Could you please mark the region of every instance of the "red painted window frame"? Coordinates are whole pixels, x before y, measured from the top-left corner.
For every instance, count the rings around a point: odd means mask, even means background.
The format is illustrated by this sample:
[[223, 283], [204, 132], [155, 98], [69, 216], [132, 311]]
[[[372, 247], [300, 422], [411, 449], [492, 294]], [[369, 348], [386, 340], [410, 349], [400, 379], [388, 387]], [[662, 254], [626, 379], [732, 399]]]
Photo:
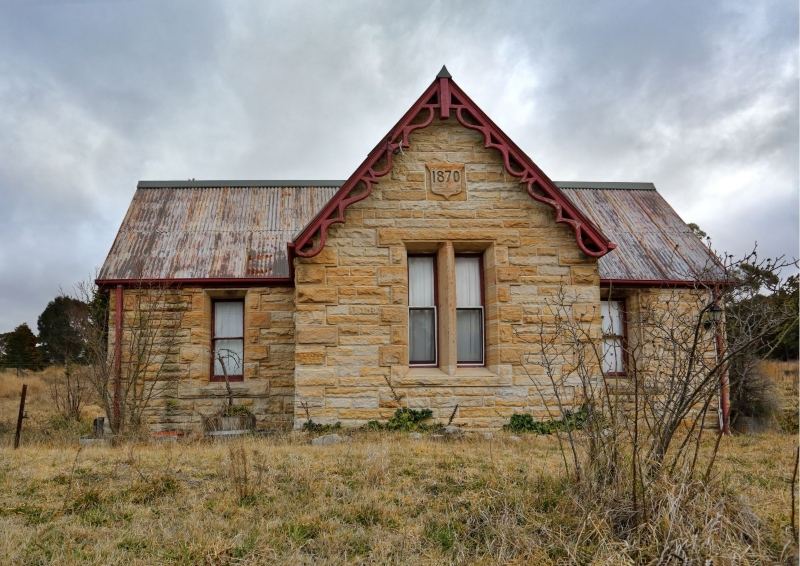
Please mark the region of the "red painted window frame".
[[[212, 299], [211, 306], [211, 331], [210, 350], [211, 354], [210, 365], [210, 382], [225, 382], [225, 375], [216, 375], [215, 370], [215, 366], [216, 340], [226, 340], [237, 339], [234, 337], [216, 337], [215, 332], [216, 304], [227, 302], [238, 302], [242, 304], [242, 331], [241, 335], [242, 345], [242, 372], [244, 368], [245, 348], [244, 332], [245, 322], [245, 302], [244, 298], [233, 298], [229, 299]], [[243, 374], [228, 375], [228, 381], [239, 382], [243, 381]]]
[[[454, 254], [454, 264], [457, 257], [478, 257], [479, 261], [480, 292], [481, 302], [481, 334], [482, 341], [481, 358], [481, 362], [459, 362], [458, 358], [457, 335], [456, 338], [456, 357], [457, 367], [486, 367], [486, 331], [485, 322], [486, 312], [485, 289], [484, 262], [484, 252], [458, 252]], [[457, 333], [458, 326], [457, 321], [457, 315], [459, 308], [457, 305], [457, 296], [454, 302], [456, 305], [456, 319], [455, 332]], [[453, 286], [454, 292], [457, 288], [457, 281], [453, 280]], [[469, 306], [464, 308], [468, 310]]]
[[[428, 257], [432, 259], [433, 268], [434, 306], [434, 362], [416, 362], [411, 360], [410, 319], [410, 312], [412, 308], [424, 308], [422, 307], [412, 307], [408, 304], [408, 327], [409, 341], [408, 345], [409, 363], [409, 367], [439, 367], [439, 308], [438, 285], [438, 276], [437, 253], [407, 253], [406, 272], [408, 279], [408, 259], [415, 257]], [[407, 302], [410, 303], [410, 280], [408, 280], [407, 291]]]
[[601, 340], [604, 342], [607, 337], [612, 338], [616, 338], [621, 340], [622, 356], [622, 372], [605, 372], [603, 375], [617, 377], [626, 377], [628, 374], [628, 340], [627, 299], [618, 297], [612, 298], [600, 299], [606, 302], [615, 302], [620, 304], [622, 330], [622, 334], [617, 334], [609, 335], [603, 334]]

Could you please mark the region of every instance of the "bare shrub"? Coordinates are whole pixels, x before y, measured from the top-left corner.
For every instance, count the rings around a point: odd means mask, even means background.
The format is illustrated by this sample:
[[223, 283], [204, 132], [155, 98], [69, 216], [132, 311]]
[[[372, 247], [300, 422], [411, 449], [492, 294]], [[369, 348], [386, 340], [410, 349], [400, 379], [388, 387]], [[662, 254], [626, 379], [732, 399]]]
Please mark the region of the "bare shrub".
[[250, 459], [245, 446], [240, 444], [229, 448], [228, 452], [227, 475], [236, 495], [237, 502], [241, 505], [248, 505], [254, 502], [257, 490], [261, 483], [265, 467], [258, 452], [253, 451], [253, 463]]
[[91, 386], [88, 376], [88, 368], [71, 364], [66, 361], [63, 373], [50, 383], [49, 391], [51, 400], [58, 413], [67, 420], [80, 421], [82, 408], [85, 402]]
[[[729, 386], [729, 370], [768, 348], [778, 329], [787, 327], [799, 315], [775, 302], [758, 299], [766, 289], [751, 280], [752, 266], [760, 272], [774, 273], [792, 262], [760, 261], [752, 254], [736, 262], [729, 256], [715, 268], [718, 284], [710, 285], [708, 274], [695, 274], [693, 287], [685, 289], [637, 290], [629, 292], [626, 301], [634, 306], [628, 319], [629, 337], [624, 346], [627, 374], [623, 376], [604, 372], [602, 341], [597, 323], [599, 316], [574, 307], [569, 288], [563, 287], [547, 302], [537, 323], [515, 327], [514, 340], [531, 344], [532, 351], [522, 356], [522, 364], [547, 407], [554, 406], [551, 418], [562, 418], [579, 403], [589, 410], [581, 431], [569, 427], [557, 433], [563, 464], [575, 483], [574, 494], [585, 501], [584, 525], [589, 529], [598, 512], [626, 540], [639, 542], [653, 520], [661, 520], [669, 531], [647, 534], [664, 552], [660, 560], [691, 561], [703, 556], [703, 534], [718, 530], [716, 541], [735, 538], [742, 548], [754, 530], [746, 514], [721, 486], [714, 485], [712, 471], [727, 423], [721, 409], [714, 419], [720, 392]], [[719, 429], [715, 442], [702, 442], [710, 427]], [[690, 509], [697, 497], [708, 502], [709, 508]]]
[[[162, 285], [143, 284], [124, 292], [123, 331], [119, 338], [108, 326], [109, 316], [109, 298], [107, 292], [90, 283], [79, 286], [79, 294], [90, 306], [90, 315], [81, 327], [86, 343], [90, 371], [89, 379], [108, 417], [111, 428], [115, 435], [136, 435], [143, 431], [145, 414], [153, 399], [175, 392], [180, 376], [172, 362], [178, 355], [178, 340], [182, 317], [187, 307], [179, 290]], [[116, 340], [120, 340], [119, 359], [115, 350]]]

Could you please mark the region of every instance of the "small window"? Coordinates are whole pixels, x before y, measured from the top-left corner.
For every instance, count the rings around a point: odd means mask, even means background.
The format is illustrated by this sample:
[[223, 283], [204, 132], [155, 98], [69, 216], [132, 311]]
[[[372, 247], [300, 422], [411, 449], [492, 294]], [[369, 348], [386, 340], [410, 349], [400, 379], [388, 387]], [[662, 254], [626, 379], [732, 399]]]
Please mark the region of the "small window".
[[409, 363], [413, 365], [426, 365], [435, 366], [437, 362], [437, 327], [434, 256], [408, 256], [409, 326]]
[[603, 372], [608, 375], [625, 375], [625, 356], [624, 351], [625, 329], [624, 301], [601, 301], [602, 330], [603, 338]]
[[457, 337], [457, 363], [461, 365], [484, 365], [484, 318], [481, 257], [476, 255], [457, 255], [455, 259]]
[[212, 363], [213, 371], [212, 381], [224, 381], [226, 373], [229, 380], [239, 381], [243, 379], [243, 333], [244, 325], [243, 316], [245, 303], [241, 300], [222, 300], [213, 302], [213, 332], [212, 343], [213, 359]]

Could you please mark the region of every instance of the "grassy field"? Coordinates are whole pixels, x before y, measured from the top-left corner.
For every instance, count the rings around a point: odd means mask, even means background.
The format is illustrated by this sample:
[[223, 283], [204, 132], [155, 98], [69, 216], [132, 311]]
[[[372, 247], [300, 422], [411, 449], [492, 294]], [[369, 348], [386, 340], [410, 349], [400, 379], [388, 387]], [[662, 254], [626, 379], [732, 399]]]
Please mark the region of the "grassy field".
[[[476, 436], [447, 442], [425, 436], [417, 441], [404, 433], [356, 433], [348, 443], [312, 447], [304, 433], [220, 443], [150, 444], [77, 448], [75, 428], [48, 435], [47, 376], [38, 376], [42, 381], [30, 404], [31, 430], [21, 450], [9, 449], [10, 433], [4, 433], [0, 453], [0, 564], [183, 564], [484, 563], [540, 564], [559, 563], [627, 564], [645, 560], [598, 514], [578, 518], [582, 505], [565, 477], [555, 436], [497, 434], [491, 439]], [[771, 561], [791, 562], [796, 551], [789, 526], [791, 505], [790, 483], [796, 436], [772, 433], [723, 439], [713, 483], [757, 524], [757, 540], [737, 542], [737, 550], [719, 562], [727, 563], [750, 543]], [[14, 387], [0, 399], [3, 421], [8, 421]], [[712, 508], [709, 532], [726, 511]], [[668, 518], [658, 517], [656, 528], [671, 529]]]
[[[445, 442], [376, 433], [359, 436], [345, 444], [324, 447], [310, 446], [301, 438], [254, 439], [225, 444], [151, 445], [83, 449], [36, 446], [16, 450], [0, 449], [0, 544], [0, 559], [15, 564], [102, 564], [121, 563], [230, 564], [287, 561], [291, 563], [369, 562], [374, 563], [546, 563], [596, 560], [601, 563], [626, 563], [626, 549], [587, 533], [577, 532], [554, 438], [528, 435], [518, 442], [506, 436]], [[777, 558], [791, 537], [789, 530], [791, 463], [797, 439], [786, 434], [725, 439], [717, 469], [720, 477], [757, 515], [763, 538]]]

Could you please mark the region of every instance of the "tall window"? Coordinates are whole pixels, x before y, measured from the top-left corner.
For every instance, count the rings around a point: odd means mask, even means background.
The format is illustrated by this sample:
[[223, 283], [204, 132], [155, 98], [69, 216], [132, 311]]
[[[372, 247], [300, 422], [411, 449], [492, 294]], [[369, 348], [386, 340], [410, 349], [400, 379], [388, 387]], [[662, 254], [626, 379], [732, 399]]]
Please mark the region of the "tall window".
[[435, 278], [434, 256], [408, 256], [409, 306], [409, 363], [416, 365], [437, 365], [437, 336]]
[[601, 307], [603, 342], [603, 372], [608, 375], [625, 375], [625, 357], [624, 350], [625, 328], [624, 301], [601, 301]]
[[243, 380], [243, 323], [244, 301], [240, 300], [221, 300], [213, 302], [213, 324], [212, 349], [214, 358], [212, 363], [213, 371], [212, 379], [217, 381], [224, 380], [226, 372], [229, 380]]
[[455, 260], [457, 335], [457, 363], [467, 365], [482, 365], [484, 361], [484, 317], [481, 266], [481, 257], [476, 255], [456, 255]]

